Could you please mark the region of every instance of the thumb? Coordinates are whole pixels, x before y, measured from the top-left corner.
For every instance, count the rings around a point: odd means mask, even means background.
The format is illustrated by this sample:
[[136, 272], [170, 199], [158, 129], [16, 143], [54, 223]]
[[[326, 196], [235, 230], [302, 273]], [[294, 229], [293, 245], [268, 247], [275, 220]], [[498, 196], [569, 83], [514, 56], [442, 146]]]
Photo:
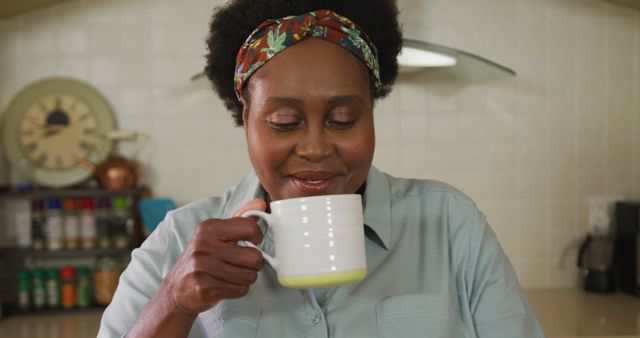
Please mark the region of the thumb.
[[264, 211], [266, 210], [266, 202], [262, 199], [253, 199], [239, 209], [238, 210], [234, 215], [234, 217], [239, 217], [246, 212], [251, 210]]

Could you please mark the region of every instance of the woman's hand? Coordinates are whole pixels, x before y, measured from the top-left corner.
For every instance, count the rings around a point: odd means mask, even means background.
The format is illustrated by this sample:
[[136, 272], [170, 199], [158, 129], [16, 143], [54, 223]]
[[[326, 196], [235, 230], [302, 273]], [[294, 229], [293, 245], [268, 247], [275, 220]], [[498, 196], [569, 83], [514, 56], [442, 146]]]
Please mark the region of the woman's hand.
[[182, 311], [191, 314], [196, 314], [207, 310], [222, 300], [242, 297], [247, 294], [249, 287], [257, 280], [257, 273], [265, 264], [260, 252], [254, 248], [239, 246], [236, 241], [242, 240], [249, 241], [257, 245], [263, 240], [262, 232], [254, 219], [238, 217], [248, 210], [258, 210], [263, 211], [267, 208], [264, 200], [256, 199], [251, 201], [237, 211], [234, 218], [224, 220], [218, 219], [208, 219], [199, 224], [191, 241], [178, 258], [170, 273], [166, 277], [164, 281], [176, 307]]
[[149, 300], [126, 336], [131, 337], [186, 337], [198, 313], [207, 310], [223, 299], [243, 297], [248, 291], [250, 286], [257, 278], [257, 271], [263, 267], [263, 259], [259, 251], [253, 248], [237, 246], [237, 240], [248, 240], [257, 245], [262, 241], [262, 233], [254, 220], [237, 217], [249, 210], [265, 211], [266, 207], [265, 201], [257, 199], [251, 201], [236, 212], [236, 217], [226, 220], [210, 219], [199, 224], [191, 241], [178, 258], [171, 271], [163, 280], [153, 297]]

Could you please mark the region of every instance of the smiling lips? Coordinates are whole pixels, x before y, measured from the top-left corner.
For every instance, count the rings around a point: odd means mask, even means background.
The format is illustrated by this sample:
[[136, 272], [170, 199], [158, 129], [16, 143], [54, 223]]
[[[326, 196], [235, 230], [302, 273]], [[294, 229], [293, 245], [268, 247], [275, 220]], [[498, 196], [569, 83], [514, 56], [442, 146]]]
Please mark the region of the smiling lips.
[[289, 175], [294, 185], [304, 194], [316, 194], [321, 193], [327, 190], [331, 184], [335, 181], [337, 174], [332, 172], [324, 171], [302, 171]]

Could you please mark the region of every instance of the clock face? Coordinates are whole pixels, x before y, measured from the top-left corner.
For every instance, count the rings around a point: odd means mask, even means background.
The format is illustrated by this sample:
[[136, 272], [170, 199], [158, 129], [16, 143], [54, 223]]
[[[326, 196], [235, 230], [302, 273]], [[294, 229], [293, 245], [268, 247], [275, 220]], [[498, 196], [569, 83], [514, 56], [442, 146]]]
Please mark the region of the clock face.
[[26, 111], [20, 123], [18, 136], [20, 144], [27, 158], [41, 167], [52, 169], [68, 168], [77, 165], [79, 159], [87, 159], [97, 140], [97, 124], [95, 115], [89, 107], [81, 98], [70, 95], [50, 95], [41, 98], [34, 102]]
[[12, 100], [7, 109], [2, 115], [2, 128], [0, 132], [1, 145], [9, 164], [21, 177], [42, 185], [55, 188], [73, 185], [91, 177], [92, 173], [78, 163], [86, 161], [98, 164], [107, 158], [113, 146], [112, 142], [104, 136], [116, 128], [115, 119], [108, 103], [97, 90], [85, 82], [68, 78], [53, 77], [35, 82], [23, 89]]

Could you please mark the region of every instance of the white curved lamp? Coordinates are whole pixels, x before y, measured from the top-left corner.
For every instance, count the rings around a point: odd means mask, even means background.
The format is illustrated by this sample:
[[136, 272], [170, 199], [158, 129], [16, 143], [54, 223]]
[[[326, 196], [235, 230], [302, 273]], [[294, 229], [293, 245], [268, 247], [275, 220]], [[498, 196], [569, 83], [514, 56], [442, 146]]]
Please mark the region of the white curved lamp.
[[468, 52], [440, 45], [412, 39], [404, 39], [402, 49], [398, 58], [398, 62], [401, 68], [407, 70], [417, 70], [427, 68], [441, 68], [450, 67], [460, 73], [492, 73], [495, 75], [516, 75], [515, 71], [502, 65], [479, 56]]
[[405, 67], [446, 67], [453, 66], [457, 63], [457, 59], [455, 57], [441, 53], [420, 48], [413, 46], [404, 45], [397, 59], [400, 66]]

